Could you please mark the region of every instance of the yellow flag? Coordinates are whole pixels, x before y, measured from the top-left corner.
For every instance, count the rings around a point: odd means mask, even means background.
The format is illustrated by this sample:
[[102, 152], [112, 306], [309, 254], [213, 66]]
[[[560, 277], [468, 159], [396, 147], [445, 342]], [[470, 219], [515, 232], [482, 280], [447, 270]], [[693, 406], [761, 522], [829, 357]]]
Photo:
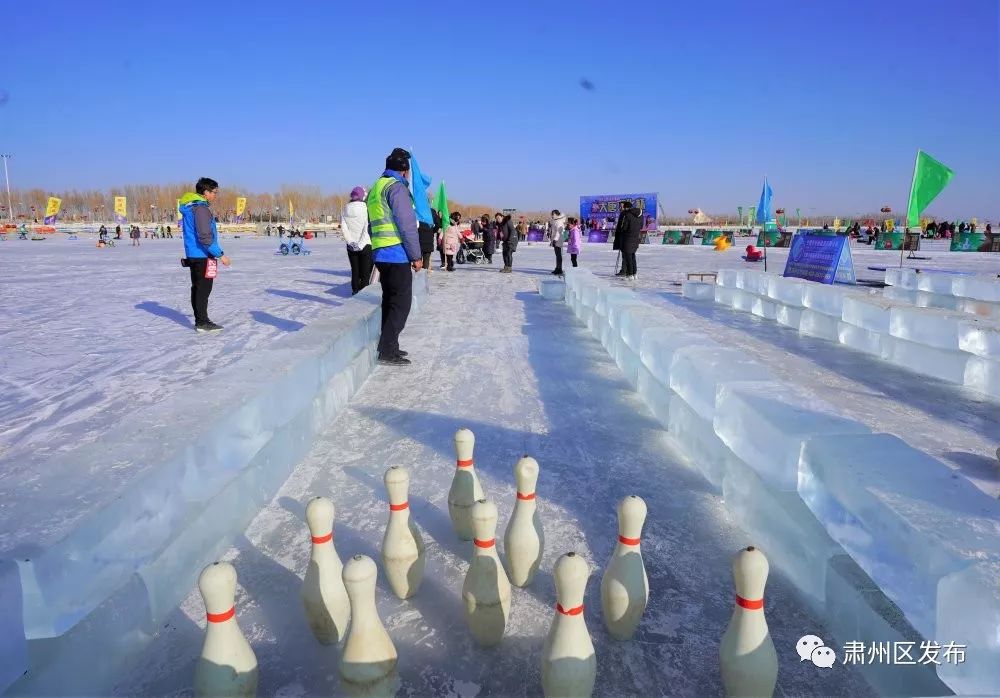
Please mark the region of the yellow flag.
[[46, 225], [53, 225], [57, 218], [61, 206], [62, 200], [56, 197], [49, 197], [47, 203], [44, 221]]
[[236, 216], [242, 216], [243, 212], [245, 211], [247, 199], [244, 197], [238, 197], [236, 200]]
[[836, 229], [840, 227], [841, 223], [841, 219], [838, 217], [834, 219], [833, 227]]
[[124, 222], [127, 218], [127, 201], [125, 196], [114, 196], [114, 210], [117, 222]]

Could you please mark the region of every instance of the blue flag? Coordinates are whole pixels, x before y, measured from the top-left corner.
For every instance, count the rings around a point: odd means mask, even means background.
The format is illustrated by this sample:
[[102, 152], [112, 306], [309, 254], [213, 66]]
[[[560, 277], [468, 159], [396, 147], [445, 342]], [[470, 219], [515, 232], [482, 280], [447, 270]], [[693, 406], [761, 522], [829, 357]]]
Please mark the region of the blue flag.
[[431, 178], [423, 174], [415, 158], [411, 154], [410, 161], [411, 169], [413, 194], [416, 216], [419, 221], [433, 226], [433, 219], [430, 206], [427, 195], [428, 189], [431, 183]]
[[756, 213], [756, 222], [761, 224], [765, 223], [771, 219], [771, 208], [772, 190], [765, 176], [764, 183]]

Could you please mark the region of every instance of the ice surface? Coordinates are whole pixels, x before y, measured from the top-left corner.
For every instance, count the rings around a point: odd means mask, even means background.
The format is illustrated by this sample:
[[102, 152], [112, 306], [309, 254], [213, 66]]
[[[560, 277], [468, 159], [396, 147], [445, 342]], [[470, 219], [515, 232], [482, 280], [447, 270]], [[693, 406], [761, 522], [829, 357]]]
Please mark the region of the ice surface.
[[841, 321], [838, 324], [838, 338], [840, 343], [859, 351], [878, 357], [882, 356], [883, 334]]
[[953, 383], [964, 384], [966, 367], [971, 355], [965, 352], [942, 349], [913, 342], [889, 335], [884, 335], [882, 342], [882, 358], [912, 371]]
[[832, 341], [839, 341], [838, 326], [840, 322], [839, 317], [834, 317], [821, 312], [809, 309], [804, 309], [802, 313], [799, 326], [800, 333]]
[[955, 275], [930, 272], [921, 272], [916, 275], [916, 286], [917, 290], [949, 296], [954, 295], [953, 289], [955, 280], [960, 277]]
[[1000, 558], [994, 557], [987, 560], [978, 561], [962, 570], [943, 577], [938, 585], [937, 596], [936, 637], [943, 642], [953, 642], [967, 645], [964, 663], [945, 663], [938, 667], [938, 675], [960, 695], [986, 695], [995, 694], [1000, 683]]
[[682, 347], [694, 346], [708, 349], [719, 348], [718, 344], [703, 334], [684, 331], [679, 329], [657, 328], [651, 328], [644, 333], [640, 350], [640, 358], [644, 364], [663, 385], [670, 386], [670, 379], [671, 367], [675, 352]]
[[964, 386], [993, 397], [1000, 397], [1000, 360], [980, 357], [981, 356], [971, 356], [966, 364], [964, 380]]
[[564, 300], [566, 291], [566, 286], [564, 282], [557, 280], [543, 280], [539, 282], [539, 293], [545, 298], [549, 300]]
[[825, 604], [825, 578], [828, 559], [842, 550], [830, 537], [796, 492], [777, 491], [768, 486], [751, 468], [733, 456], [728, 461], [723, 487], [723, 494], [727, 507], [739, 524], [750, 533], [757, 544], [766, 551], [771, 564], [779, 566], [814, 608], [823, 608]]
[[711, 421], [702, 418], [682, 399], [675, 397], [670, 401], [668, 430], [681, 451], [689, 461], [690, 465], [715, 487], [721, 489], [730, 459], [734, 458], [732, 453], [714, 432]]
[[0, 559], [0, 692], [4, 692], [9, 685], [19, 678], [28, 668], [28, 655], [27, 644], [24, 632], [21, 585], [18, 567], [13, 561]]
[[927, 638], [943, 639], [935, 629], [935, 595], [939, 579], [964, 570], [980, 559], [1000, 559], [1000, 504], [960, 477], [956, 477], [944, 464], [889, 434], [818, 436], [808, 440], [802, 450], [798, 493], [829, 532], [900, 607], [913, 625]]
[[977, 300], [995, 303], [1000, 303], [1000, 281], [995, 277], [959, 276], [953, 280], [953, 291], [955, 295]]
[[802, 297], [802, 303], [806, 308], [838, 318], [842, 316], [844, 298], [851, 296], [860, 296], [864, 297], [870, 295], [862, 291], [853, 289], [840, 285], [808, 283]]
[[798, 330], [801, 323], [802, 309], [792, 306], [781, 304], [777, 304], [775, 318], [778, 323], [784, 326]]
[[705, 282], [689, 280], [685, 280], [682, 284], [682, 295], [687, 298], [694, 300], [713, 300], [715, 291], [716, 284]]
[[718, 389], [714, 422], [714, 431], [734, 453], [751, 467], [773, 488], [780, 491], [795, 491], [798, 483], [799, 457], [802, 445], [811, 436], [822, 434], [848, 434], [871, 433], [866, 426], [842, 416], [832, 407], [797, 386], [776, 382], [723, 383]]
[[751, 308], [751, 313], [756, 316], [771, 320], [776, 319], [778, 304], [765, 298], [756, 297], [753, 302]]
[[969, 320], [969, 316], [963, 313], [939, 309], [900, 306], [892, 309], [890, 315], [890, 334], [899, 338], [941, 349], [958, 350], [961, 327]]
[[975, 319], [968, 319], [959, 324], [959, 331], [958, 346], [961, 350], [975, 354], [982, 357], [1000, 359], [1000, 323], [979, 321]]
[[767, 289], [766, 293], [769, 298], [789, 306], [803, 307], [803, 296], [806, 290], [814, 282], [809, 282], [794, 278], [788, 278], [776, 275], [768, 275]]
[[885, 272], [884, 280], [887, 285], [904, 289], [916, 290], [917, 286], [917, 275], [916, 270], [907, 268], [893, 267], [888, 267]]
[[679, 348], [674, 354], [670, 372], [669, 387], [683, 399], [701, 418], [711, 421], [715, 415], [715, 401], [718, 385], [735, 381], [773, 381], [770, 371], [737, 348], [692, 346]]
[[889, 334], [890, 328], [890, 316], [893, 308], [906, 307], [905, 303], [877, 296], [851, 296], [844, 299], [843, 303], [842, 320], [855, 326], [885, 334]]

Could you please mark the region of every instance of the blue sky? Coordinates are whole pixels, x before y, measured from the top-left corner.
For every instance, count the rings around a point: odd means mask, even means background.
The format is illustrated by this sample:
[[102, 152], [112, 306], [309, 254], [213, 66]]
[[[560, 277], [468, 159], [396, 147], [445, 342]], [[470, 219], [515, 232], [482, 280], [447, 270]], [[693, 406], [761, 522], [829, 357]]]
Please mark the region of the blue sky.
[[815, 2], [803, 0], [744, 1], [534, 2], [229, 3], [21, 2], [7, 8], [8, 30], [0, 73], [0, 151], [14, 153], [10, 172], [14, 187], [105, 187], [128, 183], [189, 181], [208, 174], [227, 186], [263, 190], [289, 183], [339, 190], [373, 182], [392, 146], [411, 147], [435, 182], [444, 177], [452, 198], [502, 207], [573, 209], [582, 194], [657, 191], [667, 212], [727, 211], [756, 202], [765, 173], [773, 185], [776, 206], [825, 213], [904, 209], [916, 150], [922, 148], [956, 170], [956, 177], [929, 213], [1000, 218], [1000, 13], [997, 0]]

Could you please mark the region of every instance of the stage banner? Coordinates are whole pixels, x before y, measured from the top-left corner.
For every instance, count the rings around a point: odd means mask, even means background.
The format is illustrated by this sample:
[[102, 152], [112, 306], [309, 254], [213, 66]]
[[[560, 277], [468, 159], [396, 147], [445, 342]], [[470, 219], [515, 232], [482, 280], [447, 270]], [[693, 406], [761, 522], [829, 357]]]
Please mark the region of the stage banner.
[[[643, 217], [643, 222], [646, 215], [657, 217], [657, 193], [640, 193], [637, 194], [580, 196], [580, 216], [582, 221], [596, 220], [599, 224], [603, 224], [610, 218], [617, 220], [619, 213], [619, 201], [630, 201]], [[608, 225], [613, 231], [613, 226]]]
[[799, 233], [793, 237], [783, 276], [804, 279], [826, 284], [838, 283], [853, 284], [857, 282], [850, 248], [847, 236], [831, 236]]
[[592, 230], [588, 232], [587, 243], [608, 243], [610, 231]]
[[717, 239], [724, 236], [728, 238], [729, 243], [733, 245], [734, 235], [732, 232], [726, 232], [719, 230], [707, 230], [703, 232], [701, 245], [714, 245]]
[[664, 232], [661, 244], [667, 244], [688, 245], [692, 244], [692, 231], [688, 230], [669, 230]]
[[127, 220], [127, 200], [125, 196], [114, 196], [114, 204], [115, 222], [119, 224], [125, 223]]
[[900, 232], [881, 232], [878, 236], [878, 241], [874, 249], [885, 250], [899, 250], [903, 248], [904, 238], [904, 233]]
[[987, 235], [982, 232], [965, 232], [954, 234], [951, 240], [950, 247], [950, 251], [957, 252], [1000, 252], [1000, 234], [995, 234]]
[[237, 222], [242, 222], [242, 217], [244, 212], [246, 208], [247, 199], [244, 197], [237, 197], [236, 202], [236, 208], [235, 215], [236, 213]]
[[55, 197], [49, 197], [47, 201], [46, 211], [44, 219], [44, 225], [54, 225], [57, 219], [61, 207], [62, 199]]
[[776, 229], [774, 230], [763, 230], [758, 233], [756, 246], [764, 246], [766, 236], [766, 247], [787, 248], [791, 245], [792, 234], [791, 231], [781, 231]]

